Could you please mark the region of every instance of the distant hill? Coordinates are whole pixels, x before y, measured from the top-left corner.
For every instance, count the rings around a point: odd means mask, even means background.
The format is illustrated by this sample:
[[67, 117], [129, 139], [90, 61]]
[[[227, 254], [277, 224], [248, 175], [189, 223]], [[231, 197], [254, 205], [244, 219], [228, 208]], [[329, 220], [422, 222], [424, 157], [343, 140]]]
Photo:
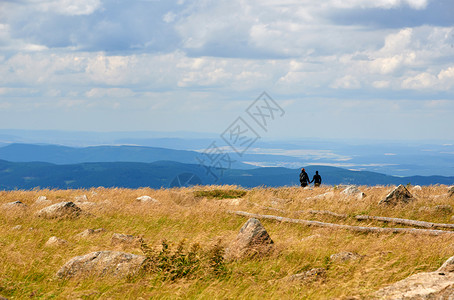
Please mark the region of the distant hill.
[[[0, 160], [0, 190], [31, 189], [38, 187], [42, 188], [65, 189], [99, 187], [115, 187], [136, 188], [140, 187], [165, 188], [185, 185], [185, 183], [206, 185], [213, 184], [233, 184], [245, 187], [299, 185], [298, 178], [299, 170], [283, 168], [261, 168], [246, 170], [232, 169], [224, 170], [222, 177], [217, 181], [200, 165], [166, 161], [161, 161], [150, 163], [118, 162], [107, 162], [60, 165], [38, 162], [11, 162]], [[323, 183], [332, 185], [341, 184], [371, 185], [402, 184], [408, 183], [421, 185], [438, 184], [454, 185], [454, 177], [431, 176], [427, 177], [418, 176], [412, 177], [396, 177], [377, 173], [361, 171], [351, 171], [340, 168], [321, 166], [310, 166], [306, 168], [311, 177], [317, 169], [323, 177]]]
[[[135, 162], [148, 163], [165, 160], [191, 164], [197, 163], [197, 158], [201, 154], [195, 151], [167, 149], [168, 148], [135, 146], [98, 146], [79, 148], [55, 145], [45, 145], [25, 144], [15, 143], [0, 148], [0, 159], [13, 162], [44, 162], [56, 164], [74, 164], [90, 162]], [[235, 161], [232, 165], [233, 168], [253, 168], [252, 166]]]

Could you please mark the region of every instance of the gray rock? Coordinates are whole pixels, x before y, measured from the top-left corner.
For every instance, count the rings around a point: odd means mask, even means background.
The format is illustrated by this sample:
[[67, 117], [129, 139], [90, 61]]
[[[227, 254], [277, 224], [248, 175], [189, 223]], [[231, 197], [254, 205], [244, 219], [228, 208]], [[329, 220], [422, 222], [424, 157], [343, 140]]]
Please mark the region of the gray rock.
[[92, 235], [98, 234], [106, 231], [105, 230], [104, 228], [100, 228], [98, 229], [87, 229], [80, 233], [76, 235], [76, 238], [86, 238]]
[[341, 192], [342, 195], [351, 196], [352, 196], [358, 199], [358, 200], [363, 199], [366, 195], [362, 192], [355, 186], [354, 185], [350, 185]]
[[412, 192], [417, 192], [422, 191], [422, 187], [418, 185], [415, 186], [411, 188]]
[[97, 251], [99, 252], [94, 252], [81, 256], [74, 257], [65, 264], [61, 268], [56, 274], [57, 277], [66, 279], [78, 276], [92, 276], [101, 277], [106, 276], [121, 277], [138, 272], [146, 260], [146, 256], [132, 254], [114, 251]]
[[405, 279], [383, 288], [376, 292], [375, 296], [380, 299], [387, 299], [391, 300], [400, 299], [450, 299], [454, 296], [454, 273], [432, 272], [427, 272], [425, 273], [421, 273], [415, 274]]
[[35, 204], [40, 205], [49, 205], [53, 202], [49, 200], [48, 200], [46, 196], [39, 196], [35, 202]]
[[138, 246], [140, 242], [140, 237], [138, 237], [131, 235], [124, 234], [114, 233], [111, 239], [111, 244], [114, 245], [127, 245]]
[[146, 202], [151, 203], [159, 203], [159, 201], [158, 200], [146, 195], [142, 196], [141, 196], [135, 199], [138, 201], [146, 203]]
[[266, 230], [262, 225], [258, 219], [251, 218], [241, 228], [239, 233], [236, 238], [233, 242], [226, 250], [226, 258], [229, 259], [241, 258], [241, 257], [261, 255], [267, 254], [272, 249], [274, 245], [273, 241]]
[[450, 197], [454, 196], [454, 186], [450, 186], [448, 189], [448, 197]]
[[22, 209], [26, 208], [26, 205], [20, 201], [16, 201], [8, 203], [2, 205], [2, 208], [7, 210], [10, 209]]
[[75, 202], [83, 202], [88, 201], [88, 199], [86, 195], [81, 195], [79, 196], [75, 196]]
[[78, 217], [82, 212], [83, 211], [72, 202], [61, 202], [56, 204], [46, 207], [42, 209], [37, 212], [37, 216], [50, 219], [55, 218], [69, 218]]
[[443, 272], [447, 273], [454, 272], [454, 256], [452, 256], [443, 263], [443, 265], [435, 272]]
[[59, 238], [55, 236], [52, 236], [45, 244], [45, 246], [50, 247], [55, 246], [59, 246], [67, 244], [67, 241]]
[[405, 186], [401, 185], [400, 185], [392, 191], [383, 199], [378, 203], [381, 204], [386, 204], [395, 205], [399, 203], [403, 203], [406, 204], [414, 200], [414, 198], [411, 193], [407, 190]]
[[310, 270], [305, 272], [292, 275], [288, 277], [287, 278], [288, 281], [301, 281], [314, 280], [318, 279], [323, 278], [326, 276], [326, 270], [323, 268], [314, 268]]
[[361, 259], [363, 256], [353, 252], [341, 252], [331, 255], [330, 258], [331, 260], [337, 262], [345, 262], [353, 260]]

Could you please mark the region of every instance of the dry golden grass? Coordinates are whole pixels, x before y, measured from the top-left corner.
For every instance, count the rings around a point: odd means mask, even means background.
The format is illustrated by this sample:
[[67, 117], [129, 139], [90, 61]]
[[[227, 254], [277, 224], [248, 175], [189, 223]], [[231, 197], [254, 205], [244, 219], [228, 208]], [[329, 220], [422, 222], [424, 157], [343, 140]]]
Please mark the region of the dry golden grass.
[[[137, 189], [43, 190], [0, 192], [0, 295], [13, 299], [31, 298], [52, 299], [137, 299], [159, 298], [168, 299], [189, 298], [212, 299], [263, 298], [286, 299], [346, 299], [350, 297], [367, 298], [384, 285], [395, 282], [415, 273], [435, 270], [448, 258], [454, 255], [453, 236], [416, 236], [408, 234], [362, 234], [341, 230], [304, 227], [300, 225], [267, 221], [261, 221], [276, 244], [276, 250], [269, 256], [256, 259], [246, 259], [227, 263], [229, 273], [224, 277], [209, 276], [189, 280], [163, 281], [151, 274], [141, 277], [123, 279], [101, 278], [62, 280], [55, 277], [57, 270], [72, 257], [100, 250], [118, 250], [142, 255], [137, 245], [111, 245], [112, 233], [123, 233], [142, 237], [148, 245], [158, 246], [163, 238], [175, 244], [185, 238], [189, 244], [197, 242], [208, 248], [220, 238], [225, 246], [234, 239], [246, 218], [226, 213], [227, 209], [354, 225], [388, 227], [395, 225], [370, 221], [360, 223], [352, 217], [344, 220], [333, 217], [291, 212], [313, 210], [328, 210], [353, 216], [359, 214], [405, 218], [449, 224], [454, 213], [432, 209], [439, 205], [454, 205], [454, 198], [447, 197], [447, 186], [427, 186], [414, 194], [418, 197], [413, 203], [391, 207], [382, 206], [377, 203], [393, 188], [388, 186], [358, 187], [368, 196], [361, 200], [342, 196], [339, 189], [327, 186], [314, 189], [304, 189], [293, 187], [250, 189], [242, 199], [211, 199], [195, 196], [195, 191], [210, 190], [233, 190], [242, 188], [235, 186], [211, 186], [175, 189]], [[76, 196], [86, 195], [90, 204], [79, 205], [82, 209], [92, 214], [75, 219], [47, 220], [36, 217], [35, 212], [47, 205], [34, 203], [41, 194], [53, 202], [74, 201]], [[326, 268], [326, 278], [314, 281], [287, 281], [286, 277], [313, 268]], [[343, 251], [358, 252], [362, 259], [341, 263], [329, 260], [330, 255]], [[44, 244], [52, 235], [67, 241], [66, 245], [49, 247]], [[88, 228], [105, 228], [103, 232], [84, 238], [75, 236]], [[25, 209], [4, 209], [1, 205], [18, 200], [28, 205]], [[143, 195], [148, 195], [158, 200], [160, 204], [140, 203], [135, 199]], [[322, 199], [313, 197], [331, 191], [335, 196]], [[266, 206], [288, 211], [284, 213], [262, 209]]]

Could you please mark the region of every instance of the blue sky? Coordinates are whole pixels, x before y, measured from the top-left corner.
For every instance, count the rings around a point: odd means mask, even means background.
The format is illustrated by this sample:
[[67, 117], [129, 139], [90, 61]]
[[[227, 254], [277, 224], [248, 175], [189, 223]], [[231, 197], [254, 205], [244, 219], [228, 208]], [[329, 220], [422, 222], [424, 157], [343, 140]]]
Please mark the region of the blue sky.
[[221, 133], [241, 115], [264, 90], [286, 111], [283, 116], [275, 119], [266, 132], [257, 132], [262, 136], [270, 138], [320, 138], [454, 140], [454, 2], [450, 0], [325, 0], [199, 1], [119, 0], [3, 0], [0, 4], [0, 129], [52, 129], [94, 131], [188, 131]]

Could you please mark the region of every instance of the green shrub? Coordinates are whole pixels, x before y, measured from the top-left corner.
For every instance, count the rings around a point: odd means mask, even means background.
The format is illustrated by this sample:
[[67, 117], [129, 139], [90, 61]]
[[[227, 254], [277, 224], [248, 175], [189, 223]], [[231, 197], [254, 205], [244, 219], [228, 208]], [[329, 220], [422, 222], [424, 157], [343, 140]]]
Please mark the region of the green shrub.
[[242, 197], [247, 194], [247, 192], [242, 190], [224, 190], [214, 189], [216, 190], [199, 191], [195, 191], [194, 193], [195, 197], [206, 197], [212, 199], [214, 198], [219, 199], [237, 198]]
[[143, 269], [146, 273], [152, 273], [156, 274], [163, 280], [169, 280], [174, 281], [183, 278], [193, 278], [204, 275], [208, 272], [218, 276], [225, 274], [227, 270], [223, 259], [224, 251], [219, 240], [211, 249], [204, 251], [198, 243], [194, 243], [186, 249], [185, 244], [185, 240], [180, 241], [174, 250], [171, 249], [171, 244], [164, 240], [161, 243], [161, 250], [157, 251], [152, 249], [141, 239], [141, 249], [147, 259]]

